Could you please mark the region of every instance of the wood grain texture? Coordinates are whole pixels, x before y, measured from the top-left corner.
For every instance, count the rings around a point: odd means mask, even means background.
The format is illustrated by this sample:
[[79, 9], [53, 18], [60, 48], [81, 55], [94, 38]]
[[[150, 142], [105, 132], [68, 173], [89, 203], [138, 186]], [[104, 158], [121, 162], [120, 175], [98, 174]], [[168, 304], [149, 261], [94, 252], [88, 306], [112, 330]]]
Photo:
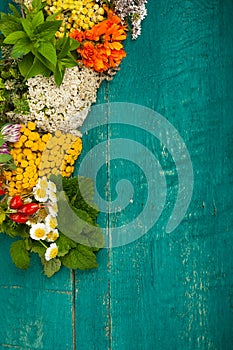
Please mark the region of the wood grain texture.
[[[144, 35], [135, 43], [128, 43], [128, 57], [122, 66], [121, 72], [109, 86], [109, 101], [123, 101], [141, 104], [150, 107], [165, 116], [177, 129], [185, 141], [191, 156], [194, 170], [195, 182], [193, 197], [188, 213], [180, 226], [169, 235], [164, 233], [163, 223], [151, 230], [149, 234], [133, 244], [112, 250], [110, 257], [111, 273], [110, 277], [111, 295], [112, 349], [201, 349], [231, 349], [233, 345], [232, 284], [232, 164], [232, 108], [233, 96], [232, 89], [233, 53], [231, 19], [233, 4], [229, 1], [150, 1], [148, 5], [148, 14], [143, 30]], [[175, 183], [170, 183], [170, 201], [174, 201]]]
[[[113, 137], [132, 138], [154, 151], [167, 174], [167, 196], [166, 207], [160, 219], [152, 229], [140, 239], [123, 247], [102, 250], [98, 256], [99, 269], [88, 272], [77, 272], [73, 275], [65, 269], [51, 280], [43, 277], [38, 259], [34, 259], [28, 272], [23, 272], [16, 269], [11, 262], [9, 256], [10, 239], [0, 235], [1, 253], [0, 276], [0, 348], [18, 349], [129, 350], [169, 350], [231, 350], [233, 346], [233, 223], [232, 208], [233, 188], [232, 184], [233, 126], [233, 37], [232, 24], [233, 4], [231, 0], [155, 0], [148, 0], [148, 16], [143, 24], [142, 36], [136, 41], [126, 40], [127, 56], [114, 80], [100, 89], [98, 102], [129, 102], [148, 107], [160, 113], [170, 121], [179, 132], [185, 142], [191, 156], [194, 173], [194, 188], [192, 200], [185, 218], [176, 230], [169, 234], [164, 231], [176, 199], [178, 182], [171, 156], [167, 154], [157, 140], [133, 128], [109, 126], [107, 131], [103, 130], [84, 138], [84, 153], [104, 138], [108, 139], [107, 158], [111, 149]], [[108, 165], [108, 172], [98, 177], [97, 186], [100, 191], [104, 189], [110, 198], [114, 198], [117, 181], [122, 178], [132, 179], [136, 194], [130, 214], [100, 216], [100, 223], [106, 228], [124, 223], [126, 219], [137, 215], [146, 199], [146, 180], [133, 164], [113, 163]], [[1, 8], [7, 4], [1, 1]]]

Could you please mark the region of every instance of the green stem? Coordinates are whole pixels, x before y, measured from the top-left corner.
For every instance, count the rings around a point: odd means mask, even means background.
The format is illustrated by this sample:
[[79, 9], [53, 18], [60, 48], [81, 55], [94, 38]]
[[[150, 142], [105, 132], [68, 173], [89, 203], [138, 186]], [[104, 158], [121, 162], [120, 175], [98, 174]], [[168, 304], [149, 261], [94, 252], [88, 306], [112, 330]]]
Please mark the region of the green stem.
[[39, 241], [47, 250], [48, 247], [40, 240]]

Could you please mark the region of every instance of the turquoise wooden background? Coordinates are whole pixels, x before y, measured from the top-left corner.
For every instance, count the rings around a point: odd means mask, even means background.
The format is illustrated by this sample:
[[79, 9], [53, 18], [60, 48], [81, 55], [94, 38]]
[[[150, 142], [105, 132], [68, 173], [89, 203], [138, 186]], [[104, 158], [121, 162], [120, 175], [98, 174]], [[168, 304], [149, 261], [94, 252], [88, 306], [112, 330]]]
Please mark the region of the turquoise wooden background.
[[[232, 164], [233, 148], [233, 33], [232, 26], [233, 0], [148, 0], [148, 16], [143, 25], [142, 36], [135, 42], [128, 40], [126, 48], [128, 54], [119, 73], [112, 82], [103, 85], [99, 94], [99, 102], [125, 102], [136, 103], [150, 108], [162, 114], [173, 124], [184, 140], [191, 156], [195, 179], [193, 196], [186, 216], [177, 229], [170, 234], [164, 233], [163, 221], [140, 239], [128, 245], [110, 250], [104, 249], [98, 255], [99, 269], [91, 272], [74, 272], [64, 269], [52, 279], [44, 278], [38, 259], [34, 259], [29, 270], [25, 272], [14, 268], [9, 256], [10, 239], [0, 234], [0, 349], [83, 350], [141, 350], [162, 349], [193, 350], [199, 349], [228, 350], [233, 349], [233, 217], [232, 210], [233, 188], [233, 168]], [[98, 178], [98, 188], [106, 185], [106, 176]], [[84, 151], [89, 148], [90, 139], [84, 137]], [[6, 9], [8, 0], [1, 0], [1, 10]], [[120, 178], [125, 176], [119, 166], [116, 176]], [[171, 196], [174, 183], [170, 182]], [[129, 166], [129, 175], [135, 175]], [[96, 140], [101, 136], [96, 130]], [[171, 197], [168, 206], [175, 200]], [[148, 136], [147, 143], [153, 142]], [[166, 167], [166, 158], [162, 162]]]

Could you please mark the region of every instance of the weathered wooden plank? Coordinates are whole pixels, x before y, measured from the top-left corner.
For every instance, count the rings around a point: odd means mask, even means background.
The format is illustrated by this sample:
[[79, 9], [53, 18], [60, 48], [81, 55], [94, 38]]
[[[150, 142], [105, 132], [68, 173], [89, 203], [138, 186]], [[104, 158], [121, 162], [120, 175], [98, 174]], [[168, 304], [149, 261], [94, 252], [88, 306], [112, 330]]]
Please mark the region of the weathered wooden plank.
[[[97, 260], [99, 265], [98, 269], [91, 271], [75, 271], [75, 285], [76, 295], [75, 306], [76, 322], [75, 326], [76, 332], [76, 345], [77, 349], [88, 350], [101, 350], [109, 348], [109, 336], [110, 332], [109, 325], [109, 302], [110, 298], [109, 291], [109, 253], [107, 249], [98, 252], [98, 258]], [[79, 175], [84, 175], [83, 173], [80, 173], [80, 165], [85, 158], [93, 148], [107, 141], [108, 136], [107, 131], [107, 121], [105, 114], [103, 118], [105, 121], [104, 125], [93, 129], [89, 126], [89, 120], [85, 124], [83, 130], [88, 130], [83, 135], [83, 151], [79, 159], [77, 166], [77, 171]], [[88, 159], [88, 163], [85, 172], [85, 176], [89, 176], [96, 181], [92, 174], [97, 165], [97, 156], [106, 158], [107, 150], [105, 145], [101, 153], [95, 153]], [[99, 191], [104, 196], [108, 196], [106, 183], [107, 177], [104, 171], [96, 186], [96, 195]], [[106, 90], [107, 86], [104, 82], [99, 91], [98, 96], [97, 104], [101, 104], [105, 102]], [[106, 228], [108, 224], [108, 217], [104, 213], [99, 216], [98, 221], [102, 228]]]
[[39, 259], [32, 259], [31, 266], [28, 271], [22, 271], [16, 268], [11, 261], [9, 254], [10, 244], [12, 240], [2, 234], [1, 233], [0, 238], [1, 245], [0, 288], [0, 348], [23, 349], [53, 349], [56, 344], [56, 349], [65, 349], [69, 350], [73, 348], [72, 314], [73, 310], [73, 292], [71, 272], [64, 269], [56, 276], [49, 280], [43, 273]]
[[[143, 35], [136, 43], [128, 43], [129, 54], [122, 66], [121, 72], [109, 86], [109, 101], [123, 101], [142, 104], [160, 112], [175, 126], [186, 143], [192, 159], [195, 180], [193, 198], [187, 214], [181, 225], [173, 232], [169, 234], [164, 233], [164, 220], [159, 221], [157, 226], [141, 239], [129, 245], [112, 250], [110, 257], [110, 304], [112, 329], [111, 349], [231, 349], [233, 345], [232, 291], [232, 178], [232, 112], [233, 96], [232, 72], [233, 36], [231, 26], [231, 18], [233, 7], [231, 1], [150, 1], [148, 5], [149, 14], [144, 24]], [[167, 207], [175, 203], [177, 179], [170, 177]], [[114, 170], [116, 178], [124, 178], [129, 175], [141, 181], [137, 174], [122, 165]], [[159, 156], [165, 166], [166, 157], [161, 148]], [[119, 137], [125, 134], [123, 127], [119, 127]], [[113, 194], [115, 190], [115, 180], [111, 178]], [[118, 218], [118, 224], [124, 223], [125, 218]], [[138, 203], [134, 203], [136, 213], [138, 210]], [[138, 140], [138, 130], [134, 136]], [[169, 219], [165, 210], [165, 220]]]

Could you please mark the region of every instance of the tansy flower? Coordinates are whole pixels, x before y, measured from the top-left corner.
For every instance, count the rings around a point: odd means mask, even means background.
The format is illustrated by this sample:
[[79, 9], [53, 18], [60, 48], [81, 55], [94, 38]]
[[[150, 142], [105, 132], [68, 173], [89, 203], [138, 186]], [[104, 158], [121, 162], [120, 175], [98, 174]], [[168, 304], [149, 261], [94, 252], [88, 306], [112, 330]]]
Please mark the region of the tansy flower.
[[57, 247], [56, 243], [52, 243], [50, 246], [50, 247], [47, 248], [45, 255], [45, 259], [48, 261], [56, 257], [58, 253], [58, 245]]
[[56, 228], [58, 223], [57, 224], [57, 220], [56, 217], [52, 216], [49, 213], [45, 219], [45, 223], [49, 229], [54, 229]]
[[35, 240], [42, 240], [46, 239], [46, 237], [49, 231], [48, 227], [43, 223], [35, 223], [37, 224], [32, 224], [32, 225], [29, 232], [31, 238]]
[[57, 229], [54, 229], [50, 231], [47, 235], [46, 240], [49, 242], [53, 242], [59, 237], [59, 233]]

